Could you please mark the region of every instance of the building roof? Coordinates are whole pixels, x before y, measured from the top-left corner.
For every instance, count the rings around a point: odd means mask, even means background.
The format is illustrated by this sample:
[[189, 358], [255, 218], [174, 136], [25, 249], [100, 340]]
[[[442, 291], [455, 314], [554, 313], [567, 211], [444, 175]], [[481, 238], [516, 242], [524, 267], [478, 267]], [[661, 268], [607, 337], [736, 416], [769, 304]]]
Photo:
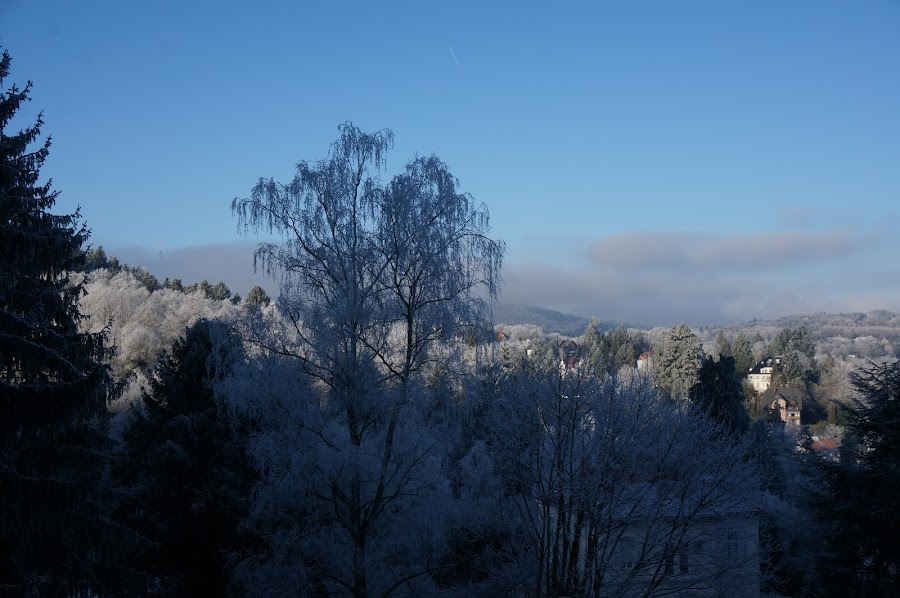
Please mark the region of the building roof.
[[758, 374], [762, 374], [762, 371], [761, 371], [763, 367], [770, 367], [765, 364], [766, 363], [761, 362], [752, 367], [749, 371], [749, 375]]
[[788, 388], [770, 388], [763, 393], [762, 398], [765, 403], [770, 405], [779, 398], [785, 401], [786, 405], [802, 409], [804, 392], [799, 390]]
[[830, 439], [819, 439], [814, 441], [812, 445], [812, 449], [816, 451], [831, 450], [837, 450], [838, 447], [834, 440]]
[[773, 359], [772, 357], [767, 357], [758, 363], [750, 369], [749, 374], [762, 374], [762, 368], [772, 368], [773, 370], [780, 369], [781, 357], [777, 357]]

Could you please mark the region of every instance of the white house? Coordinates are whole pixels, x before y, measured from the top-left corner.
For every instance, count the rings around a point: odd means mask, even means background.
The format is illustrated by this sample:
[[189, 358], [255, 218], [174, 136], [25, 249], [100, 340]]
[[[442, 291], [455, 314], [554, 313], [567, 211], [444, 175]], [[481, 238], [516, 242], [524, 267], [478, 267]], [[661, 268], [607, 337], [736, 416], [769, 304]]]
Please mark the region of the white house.
[[[689, 505], [694, 501], [664, 497], [651, 486], [636, 483], [632, 488], [641, 495], [634, 503], [627, 501], [599, 520], [569, 521], [565, 532], [579, 539], [577, 548], [568, 553], [577, 560], [573, 565], [578, 577], [586, 582], [577, 592], [586, 596], [657, 597], [665, 596], [759, 598], [761, 582], [760, 568], [759, 517], [753, 505], [752, 491], [731, 505]], [[551, 528], [557, 528], [556, 512], [551, 510]]]
[[750, 512], [697, 518], [679, 537], [677, 544], [658, 544], [639, 526], [631, 526], [624, 534], [617, 547], [617, 566], [610, 568], [604, 577], [605, 594], [627, 596], [663, 596], [714, 597], [757, 598], [760, 594], [759, 518]]
[[771, 385], [774, 368], [778, 363], [769, 358], [753, 367], [749, 372], [747, 378], [749, 382], [757, 393], [763, 393], [768, 390]]

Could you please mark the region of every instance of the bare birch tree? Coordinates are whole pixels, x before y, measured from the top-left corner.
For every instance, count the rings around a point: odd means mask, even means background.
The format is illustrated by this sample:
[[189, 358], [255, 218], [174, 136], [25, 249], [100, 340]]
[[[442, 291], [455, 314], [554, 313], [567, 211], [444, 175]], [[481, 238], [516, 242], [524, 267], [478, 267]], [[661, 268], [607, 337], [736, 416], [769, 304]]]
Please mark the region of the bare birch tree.
[[[324, 160], [298, 163], [295, 179], [285, 185], [261, 178], [248, 199], [236, 198], [231, 204], [241, 229], [282, 235], [282, 242], [260, 244], [255, 262], [280, 281], [279, 307], [293, 327], [290, 335], [259, 334], [253, 339], [274, 353], [295, 358], [322, 386], [321, 407], [305, 432], [313, 435], [323, 453], [316, 479], [306, 487], [329, 512], [348, 545], [333, 553], [352, 555], [345, 568], [324, 565], [318, 569], [328, 582], [358, 597], [391, 592], [414, 578], [417, 572], [399, 568], [391, 580], [373, 583], [370, 547], [383, 524], [393, 518], [409, 496], [427, 492], [436, 479], [428, 473], [429, 447], [415, 435], [416, 413], [409, 409], [414, 375], [428, 358], [429, 347], [462, 325], [473, 325], [487, 303], [496, 299], [504, 244], [488, 238], [488, 210], [457, 190], [458, 183], [438, 158], [417, 158], [385, 187], [380, 180], [393, 137], [389, 130], [367, 135], [349, 123], [340, 127], [341, 134]], [[402, 331], [400, 348], [391, 343], [398, 325]]]

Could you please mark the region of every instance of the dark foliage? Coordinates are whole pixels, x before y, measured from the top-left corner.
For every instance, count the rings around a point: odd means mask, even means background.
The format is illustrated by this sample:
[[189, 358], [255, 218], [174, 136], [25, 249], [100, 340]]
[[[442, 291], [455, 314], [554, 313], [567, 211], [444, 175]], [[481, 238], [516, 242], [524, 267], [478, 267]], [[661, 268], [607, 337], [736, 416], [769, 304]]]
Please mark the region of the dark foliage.
[[643, 335], [630, 333], [621, 325], [612, 330], [602, 331], [602, 325], [595, 319], [590, 322], [585, 330], [582, 341], [582, 356], [591, 369], [600, 377], [616, 375], [624, 366], [634, 367], [640, 354], [650, 348]]
[[142, 398], [143, 410], [136, 409], [124, 432], [127, 456], [117, 476], [127, 489], [128, 497], [120, 507], [118, 516], [145, 539], [144, 547], [132, 559], [131, 568], [147, 572], [143, 592], [157, 592], [167, 595], [216, 595], [224, 592], [228, 575], [226, 565], [228, 552], [239, 545], [238, 521], [244, 512], [251, 481], [250, 469], [241, 442], [247, 431], [236, 429], [214, 397], [213, 383], [225, 377], [242, 354], [240, 341], [222, 324], [201, 319], [187, 329], [184, 337], [175, 343], [170, 354], [163, 358]]
[[718, 361], [708, 356], [703, 359], [698, 375], [698, 382], [689, 390], [689, 396], [691, 400], [701, 406], [714, 420], [723, 422], [727, 429], [733, 433], [744, 433], [748, 428], [750, 419], [743, 405], [744, 397], [743, 387], [735, 370], [735, 357], [721, 355]]
[[449, 530], [446, 547], [447, 553], [442, 557], [446, 564], [435, 568], [431, 573], [432, 578], [440, 588], [466, 587], [472, 588], [490, 580], [492, 575], [503, 565], [509, 563], [508, 551], [510, 544], [515, 541], [508, 530], [490, 525], [458, 527]]
[[843, 446], [841, 463], [821, 462], [820, 467], [826, 488], [816, 497], [822, 521], [831, 528], [831, 536], [828, 551], [823, 560], [822, 575], [835, 596], [897, 596], [900, 592], [900, 508], [897, 501], [900, 496], [900, 361], [887, 364], [872, 364], [850, 377], [860, 396], [851, 405], [841, 404], [846, 417], [848, 433]]
[[739, 332], [735, 340], [730, 347], [730, 354], [735, 360], [735, 368], [736, 372], [741, 379], [746, 378], [749, 371], [754, 365], [754, 360], [752, 354], [752, 350], [750, 342], [743, 332]]
[[83, 272], [92, 272], [99, 269], [105, 269], [120, 270], [122, 266], [116, 257], [108, 257], [102, 245], [89, 248], [85, 253], [85, 263], [83, 267]]
[[[69, 594], [97, 587], [96, 571], [104, 559], [95, 541], [109, 531], [101, 524], [97, 487], [105, 468], [101, 452], [106, 406], [110, 386], [107, 369], [101, 363], [105, 355], [104, 335], [81, 333], [78, 303], [84, 285], [70, 276], [84, 266], [85, 257], [82, 247], [90, 235], [77, 212], [69, 215], [50, 214], [58, 194], [48, 182], [39, 184], [40, 170], [49, 153], [50, 137], [34, 150], [28, 148], [39, 140], [43, 122], [40, 114], [32, 125], [12, 134], [6, 130], [22, 103], [29, 100], [30, 82], [20, 89], [14, 85], [0, 94], [0, 414], [0, 585], [20, 593]], [[0, 88], [4, 83], [12, 61], [5, 51], [0, 62]]]
[[198, 283], [195, 283], [183, 288], [184, 293], [191, 293], [201, 291], [207, 299], [222, 301], [232, 298], [232, 293], [225, 283], [221, 280], [214, 285], [210, 285], [208, 281], [204, 279]]

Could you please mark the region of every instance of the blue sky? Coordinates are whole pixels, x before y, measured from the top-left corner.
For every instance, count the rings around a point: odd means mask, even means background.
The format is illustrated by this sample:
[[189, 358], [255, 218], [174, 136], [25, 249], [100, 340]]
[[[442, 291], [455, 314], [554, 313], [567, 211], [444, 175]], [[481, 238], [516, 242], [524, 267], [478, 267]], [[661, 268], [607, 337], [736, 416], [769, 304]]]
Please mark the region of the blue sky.
[[508, 244], [503, 301], [534, 303], [588, 316], [645, 324], [718, 324], [811, 311], [900, 310], [900, 6], [897, 1], [725, 1], [540, 3], [518, 2], [148, 2], [4, 0], [0, 4], [0, 44], [13, 55], [11, 82], [35, 81], [31, 104], [20, 122], [41, 109], [54, 144], [44, 172], [61, 192], [59, 212], [80, 206], [97, 244], [165, 275], [225, 280], [241, 291], [250, 283], [252, 239], [239, 236], [228, 206], [234, 196], [245, 196], [260, 175], [288, 181], [297, 160], [321, 158], [344, 120], [368, 130], [391, 128], [396, 141], [388, 172], [396, 172], [415, 153], [440, 155], [467, 190], [490, 207], [493, 234]]

